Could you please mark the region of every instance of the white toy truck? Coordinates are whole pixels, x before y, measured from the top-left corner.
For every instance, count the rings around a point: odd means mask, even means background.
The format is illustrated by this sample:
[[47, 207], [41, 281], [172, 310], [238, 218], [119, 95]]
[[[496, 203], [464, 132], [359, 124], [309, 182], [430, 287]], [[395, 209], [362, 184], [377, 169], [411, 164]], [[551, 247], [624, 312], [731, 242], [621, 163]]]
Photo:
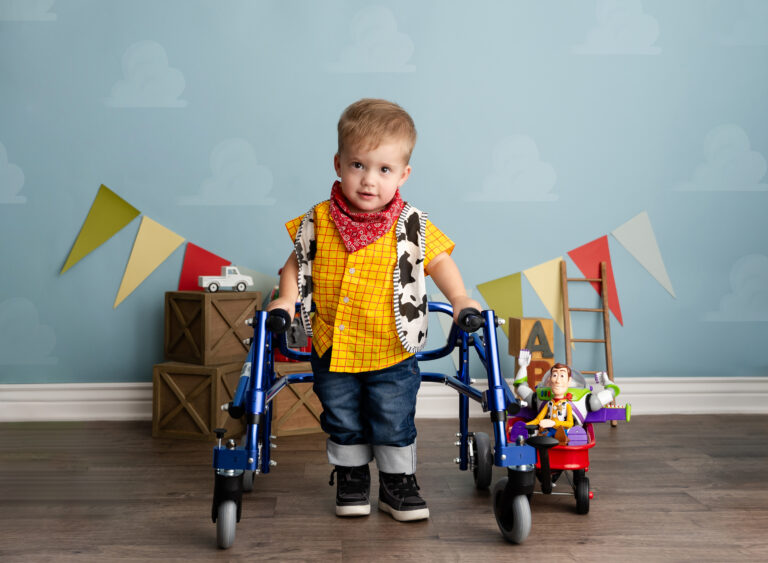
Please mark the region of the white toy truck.
[[236, 266], [222, 266], [220, 276], [198, 276], [198, 286], [208, 289], [209, 292], [214, 293], [220, 289], [229, 288], [239, 292], [245, 291], [246, 287], [253, 284], [253, 280], [251, 276], [241, 274]]

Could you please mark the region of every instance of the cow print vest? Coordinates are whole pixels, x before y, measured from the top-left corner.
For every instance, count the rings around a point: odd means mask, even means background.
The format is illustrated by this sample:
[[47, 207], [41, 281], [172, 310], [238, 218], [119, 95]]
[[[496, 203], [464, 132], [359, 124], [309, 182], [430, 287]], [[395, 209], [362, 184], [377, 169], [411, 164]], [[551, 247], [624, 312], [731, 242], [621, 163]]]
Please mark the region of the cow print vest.
[[[394, 269], [393, 280], [393, 305], [395, 322], [399, 338], [404, 348], [412, 354], [424, 349], [427, 338], [428, 310], [424, 266], [427, 214], [406, 203], [398, 219], [395, 230], [397, 249], [397, 262]], [[299, 267], [298, 278], [299, 295], [302, 323], [307, 334], [312, 337], [310, 318], [313, 290], [312, 269], [317, 247], [314, 224], [314, 207], [305, 214], [296, 234], [294, 245]]]

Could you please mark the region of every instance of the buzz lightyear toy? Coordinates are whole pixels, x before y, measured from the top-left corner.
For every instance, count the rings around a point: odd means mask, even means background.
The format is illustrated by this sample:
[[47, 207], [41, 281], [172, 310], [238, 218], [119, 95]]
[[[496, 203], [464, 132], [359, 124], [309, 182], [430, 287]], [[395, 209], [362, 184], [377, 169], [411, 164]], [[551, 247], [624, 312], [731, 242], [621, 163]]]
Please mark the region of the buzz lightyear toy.
[[542, 405], [537, 416], [525, 424], [538, 426], [538, 434], [554, 436], [563, 444], [568, 443], [567, 435], [576, 423], [579, 428], [583, 425], [587, 414], [601, 409], [613, 401], [620, 392], [620, 388], [611, 382], [606, 372], [596, 372], [594, 382], [604, 388], [600, 392], [595, 392], [587, 386], [585, 378], [579, 373], [568, 366], [560, 363], [555, 363], [537, 388], [536, 394], [527, 384], [527, 368], [531, 360], [531, 351], [522, 349], [518, 358], [519, 368], [513, 384], [518, 396], [535, 410], [538, 405]]

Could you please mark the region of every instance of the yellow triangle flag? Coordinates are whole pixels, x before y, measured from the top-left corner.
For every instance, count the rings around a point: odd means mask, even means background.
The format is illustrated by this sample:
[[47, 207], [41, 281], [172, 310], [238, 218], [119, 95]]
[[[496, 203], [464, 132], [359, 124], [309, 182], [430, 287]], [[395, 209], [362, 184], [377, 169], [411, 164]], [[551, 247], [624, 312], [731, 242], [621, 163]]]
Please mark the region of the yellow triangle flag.
[[521, 273], [517, 273], [477, 285], [479, 291], [485, 300], [489, 307], [495, 311], [497, 316], [507, 321], [501, 327], [508, 338], [508, 321], [509, 317], [523, 318], [523, 308], [521, 282]]
[[132, 221], [140, 212], [135, 208], [105, 186], [101, 185], [99, 190], [72, 248], [60, 273], [64, 273], [76, 263], [106, 241]]
[[560, 272], [560, 265], [563, 260], [562, 256], [534, 267], [528, 269], [523, 272], [551, 316], [560, 329], [564, 331], [562, 290]]
[[131, 293], [163, 262], [183, 243], [185, 239], [144, 215], [138, 232], [133, 247], [113, 308], [115, 308]]

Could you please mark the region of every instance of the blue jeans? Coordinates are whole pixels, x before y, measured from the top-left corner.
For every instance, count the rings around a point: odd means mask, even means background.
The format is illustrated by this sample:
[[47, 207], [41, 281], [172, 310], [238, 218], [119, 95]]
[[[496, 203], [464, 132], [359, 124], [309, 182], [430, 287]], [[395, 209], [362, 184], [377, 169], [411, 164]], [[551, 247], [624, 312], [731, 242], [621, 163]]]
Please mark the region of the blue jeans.
[[336, 465], [355, 466], [364, 465], [375, 457], [380, 470], [389, 473], [413, 473], [415, 469], [415, 442], [417, 433], [414, 421], [417, 395], [421, 381], [418, 363], [414, 356], [385, 369], [359, 373], [330, 372], [331, 349], [320, 359], [313, 349], [311, 360], [314, 377], [314, 390], [322, 405], [321, 427], [329, 436], [327, 447], [330, 462]]

